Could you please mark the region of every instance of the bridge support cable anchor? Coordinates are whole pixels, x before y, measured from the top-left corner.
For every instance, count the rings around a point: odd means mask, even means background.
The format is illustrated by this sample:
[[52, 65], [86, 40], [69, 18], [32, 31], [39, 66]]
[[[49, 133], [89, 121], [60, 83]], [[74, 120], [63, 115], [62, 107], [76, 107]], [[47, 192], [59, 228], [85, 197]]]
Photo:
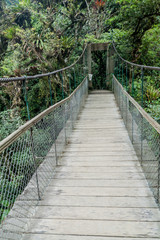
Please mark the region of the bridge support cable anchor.
[[35, 172], [36, 180], [37, 191], [38, 197], [39, 202], [41, 199], [39, 185], [38, 175], [37, 168], [38, 167], [36, 163], [36, 159], [34, 151], [34, 147], [33, 134], [33, 129], [32, 126], [30, 130], [31, 140], [31, 146], [32, 152], [34, 163]]

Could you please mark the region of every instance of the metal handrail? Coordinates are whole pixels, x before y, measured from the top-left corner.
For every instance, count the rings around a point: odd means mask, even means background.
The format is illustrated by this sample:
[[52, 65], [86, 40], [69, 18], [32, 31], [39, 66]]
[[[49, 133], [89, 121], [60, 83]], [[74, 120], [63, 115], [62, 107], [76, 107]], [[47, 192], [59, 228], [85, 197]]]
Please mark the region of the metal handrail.
[[61, 101], [55, 104], [42, 112], [32, 119], [28, 121], [23, 125], [18, 128], [18, 129], [3, 140], [0, 143], [0, 153], [6, 149], [8, 147], [18, 138], [25, 132], [32, 127], [44, 117], [57, 108], [62, 105], [66, 102], [70, 100], [75, 93], [76, 93], [86, 80], [87, 77], [84, 78], [84, 79], [74, 91], [68, 97]]
[[18, 77], [4, 78], [0, 78], [0, 83], [9, 82], [22, 81], [26, 80], [30, 80], [39, 78], [49, 76], [56, 74], [60, 72], [62, 72], [75, 66], [80, 60], [83, 56], [87, 47], [87, 44], [86, 44], [81, 55], [80, 56], [74, 63], [69, 66], [66, 67], [58, 70], [55, 70], [55, 71], [42, 74], [38, 74], [33, 76], [26, 76]]
[[115, 46], [115, 44], [116, 43], [112, 42], [113, 47], [116, 53], [122, 61], [132, 66], [138, 67], [142, 69], [144, 68], [145, 69], [153, 70], [160, 71], [160, 67], [148, 66], [144, 65], [136, 64], [132, 62], [128, 61], [121, 57], [121, 56], [118, 52]]

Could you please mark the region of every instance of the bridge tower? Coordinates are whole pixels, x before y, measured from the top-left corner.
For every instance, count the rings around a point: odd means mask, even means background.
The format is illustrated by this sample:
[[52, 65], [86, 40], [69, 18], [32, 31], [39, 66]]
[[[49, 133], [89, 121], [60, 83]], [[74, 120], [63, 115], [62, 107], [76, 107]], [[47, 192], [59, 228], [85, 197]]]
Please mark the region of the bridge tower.
[[[110, 47], [110, 43], [89, 43], [87, 49], [87, 60], [88, 74], [92, 74], [92, 52], [99, 51], [105, 51], [107, 52], [106, 57], [106, 87], [108, 88], [110, 80], [111, 75], [114, 71], [114, 60], [113, 56], [114, 52]], [[89, 88], [92, 89], [93, 87], [93, 82], [91, 81], [89, 81]]]

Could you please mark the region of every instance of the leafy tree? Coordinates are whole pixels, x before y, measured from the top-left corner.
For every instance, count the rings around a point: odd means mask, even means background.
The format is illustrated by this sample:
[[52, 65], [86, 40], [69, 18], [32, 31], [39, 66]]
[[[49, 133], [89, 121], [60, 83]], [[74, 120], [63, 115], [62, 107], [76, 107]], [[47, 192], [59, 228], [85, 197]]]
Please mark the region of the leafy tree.
[[118, 14], [113, 18], [110, 21], [113, 25], [121, 29], [125, 30], [127, 34], [124, 36], [129, 39], [130, 39], [130, 43], [132, 47], [132, 61], [136, 61], [140, 58], [140, 54], [139, 50], [141, 45], [142, 45], [142, 40], [146, 32], [151, 29], [155, 24], [159, 24], [159, 18], [156, 16], [160, 16], [160, 2], [157, 0], [143, 0], [145, 1], [137, 0], [117, 0], [116, 2], [120, 4], [120, 8], [118, 10]]
[[[50, 71], [66, 66], [70, 61], [72, 62], [81, 51], [84, 41], [95, 42], [106, 42], [112, 39], [118, 43], [118, 48], [124, 57], [132, 61], [148, 65], [159, 65], [159, 20], [160, 22], [159, 14], [160, 4], [158, 0], [146, 0], [142, 1], [138, 0], [87, 0], [83, 1], [77, 0], [56, 0], [52, 1], [34, 0], [8, 0], [6, 7], [3, 2], [3, 11], [1, 15], [0, 22], [0, 76], [17, 76], [32, 75]], [[1, 86], [0, 109], [3, 110], [13, 108], [19, 109], [19, 113], [23, 119], [26, 112], [22, 84], [16, 83], [14, 84], [6, 84]], [[38, 79], [37, 82], [27, 83], [29, 100], [33, 115], [48, 106], [49, 101], [48, 86], [45, 78], [40, 85]], [[52, 85], [55, 91], [55, 101], [61, 98], [61, 82], [58, 76], [52, 79]], [[154, 76], [153, 88], [158, 82], [158, 77]], [[35, 96], [38, 91], [37, 104], [31, 96]], [[42, 103], [39, 101], [47, 95], [47, 100]], [[67, 94], [67, 79], [66, 77], [65, 90]], [[0, 7], [2, 10], [2, 1], [0, 1]]]

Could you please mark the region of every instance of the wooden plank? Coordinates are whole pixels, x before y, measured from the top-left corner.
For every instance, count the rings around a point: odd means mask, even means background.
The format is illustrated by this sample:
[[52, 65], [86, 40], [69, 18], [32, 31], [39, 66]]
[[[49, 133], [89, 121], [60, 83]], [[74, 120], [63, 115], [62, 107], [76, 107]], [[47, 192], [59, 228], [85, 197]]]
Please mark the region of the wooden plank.
[[125, 180], [127, 181], [128, 179], [137, 180], [141, 179], [144, 180], [145, 178], [144, 174], [142, 173], [129, 173], [131, 172], [123, 173], [125, 172], [118, 173], [114, 173], [113, 175], [113, 172], [107, 173], [90, 173], [86, 172], [80, 173], [81, 172], [77, 173], [66, 172], [60, 171], [62, 172], [56, 172], [56, 175], [55, 173], [54, 177], [59, 178], [77, 179], [98, 179], [115, 180], [119, 179], [121, 180]]
[[118, 221], [132, 221], [145, 222], [143, 221], [150, 222], [157, 221], [157, 223], [160, 219], [160, 212], [158, 209], [152, 208], [112, 208], [90, 207], [83, 207], [55, 206], [48, 206], [47, 210], [45, 206], [39, 206], [39, 211], [35, 214], [34, 219], [38, 218], [41, 219], [69, 219], [98, 220], [114, 221], [115, 219]]
[[127, 156], [121, 155], [109, 155], [103, 156], [105, 155], [101, 156], [73, 156], [62, 156], [62, 159], [67, 159], [73, 161], [77, 160], [77, 162], [87, 161], [92, 162], [98, 162], [103, 161], [107, 162], [114, 161], [122, 161], [120, 162], [126, 161], [124, 162], [129, 161], [136, 161], [137, 163], [138, 159], [136, 155], [132, 156], [134, 155], [125, 155]]
[[47, 190], [47, 195], [50, 196], [55, 195], [78, 196], [97, 196], [102, 197], [100, 196], [115, 197], [125, 197], [123, 196], [134, 197], [138, 196], [147, 197], [151, 197], [152, 195], [151, 191], [147, 188], [146, 187], [142, 188], [137, 188], [124, 187], [126, 188], [118, 187], [76, 187], [61, 187], [55, 186], [57, 187], [51, 186], [49, 186]]
[[[80, 236], [76, 235], [77, 236], [69, 235], [56, 235], [41, 233], [43, 234], [29, 234], [23, 239], [26, 240], [57, 240], [124, 240], [124, 238], [110, 237], [105, 237], [107, 236], [102, 237], [98, 236], [98, 237], [93, 236], [89, 236], [81, 235]], [[125, 238], [125, 240], [159, 240], [159, 238], [150, 238], [143, 237], [139, 238]]]
[[[39, 234], [40, 233], [44, 234], [45, 233], [51, 234], [76, 235], [97, 236], [120, 237], [149, 237], [153, 238], [155, 237], [160, 238], [160, 223], [158, 222], [140, 222], [134, 221], [136, 222], [130, 221], [117, 221], [85, 220], [75, 220], [49, 219], [32, 219], [30, 222], [30, 233], [34, 232], [35, 233]], [[38, 220], [38, 225], [37, 223]]]
[[[70, 158], [70, 160], [69, 161], [65, 160], [59, 160], [58, 165], [61, 166], [68, 166], [85, 167], [114, 167], [116, 166], [117, 168], [122, 167], [131, 167], [135, 166], [136, 167], [140, 167], [140, 165], [139, 161], [115, 161], [117, 160], [112, 161], [108, 161], [104, 160], [103, 162], [103, 160], [96, 162], [98, 161], [83, 161], [85, 160], [80, 161], [80, 160], [78, 161]], [[157, 165], [153, 165], [156, 166], [157, 168]]]
[[105, 174], [112, 173], [121, 173], [119, 172], [127, 173], [139, 173], [143, 172], [141, 167], [135, 166], [132, 167], [128, 166], [110, 166], [112, 167], [104, 166], [94, 166], [96, 167], [91, 166], [87, 167], [88, 166], [78, 166], [80, 167], [72, 166], [61, 166], [56, 168], [56, 172], [66, 172], [81, 173], [85, 172], [83, 173], [107, 173]]
[[153, 197], [127, 197], [129, 196], [121, 197], [108, 197], [100, 196], [102, 197], [94, 196], [96, 197], [90, 196], [60, 196], [62, 195], [48, 196], [46, 193], [45, 195], [40, 203], [40, 205], [45, 206], [74, 206], [89, 207], [114, 208], [118, 207], [123, 208], [129, 207], [127, 208], [157, 208], [157, 206], [153, 199]]
[[131, 187], [136, 188], [134, 187], [141, 188], [148, 187], [146, 180], [127, 180], [129, 181], [123, 180], [103, 180], [105, 179], [94, 180], [86, 179], [88, 180], [80, 179], [55, 179], [55, 180], [51, 182], [50, 186], [58, 186], [63, 187], [61, 186], [70, 187], [111, 187], [124, 187], [122, 188], [129, 187], [127, 188]]
[[91, 47], [91, 51], [103, 51], [107, 50], [108, 44], [109, 43], [95, 43], [93, 44], [92, 42]]
[[114, 151], [104, 152], [96, 152], [98, 151], [90, 152], [91, 151], [85, 152], [77, 152], [71, 151], [73, 152], [68, 151], [68, 152], [66, 151], [63, 156], [69, 156], [67, 157], [74, 156], [86, 156], [84, 157], [89, 156], [101, 156], [99, 157], [104, 156], [136, 156], [135, 152], [133, 151], [134, 152], [128, 151], [124, 151], [118, 152]]

